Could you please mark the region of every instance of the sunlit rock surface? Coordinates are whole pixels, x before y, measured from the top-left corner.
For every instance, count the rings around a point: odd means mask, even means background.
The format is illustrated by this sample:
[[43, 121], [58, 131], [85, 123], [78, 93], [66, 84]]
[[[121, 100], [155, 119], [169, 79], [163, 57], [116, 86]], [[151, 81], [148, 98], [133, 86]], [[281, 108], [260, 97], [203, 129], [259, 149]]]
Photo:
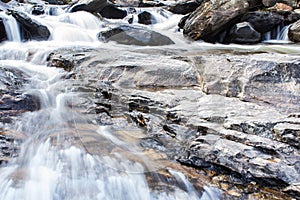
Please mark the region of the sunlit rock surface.
[[[222, 53], [218, 55], [208, 54], [196, 55], [184, 51], [150, 50], [132, 51], [125, 55], [115, 50], [108, 58], [103, 50], [95, 51], [83, 51], [79, 53], [86, 58], [75, 65], [73, 71], [79, 79], [86, 79], [95, 80], [89, 84], [99, 92], [83, 93], [94, 99], [95, 108], [90, 103], [86, 104], [88, 110], [98, 113], [97, 122], [101, 124], [114, 124], [116, 116], [124, 116], [132, 123], [146, 131], [147, 136], [140, 139], [140, 145], [144, 148], [148, 148], [165, 153], [168, 157], [185, 165], [204, 170], [215, 171], [212, 176], [213, 180], [233, 196], [245, 196], [242, 191], [247, 191], [252, 195], [258, 195], [257, 188], [267, 187], [284, 189], [288, 193], [297, 193], [300, 179], [299, 172], [299, 133], [300, 129], [299, 110], [298, 104], [299, 100], [298, 74], [299, 60], [297, 56], [288, 56], [277, 54], [265, 54], [261, 53], [249, 55]], [[244, 182], [244, 189], [238, 189], [238, 182], [230, 181], [226, 184], [233, 190], [226, 190], [225, 185], [218, 181], [227, 179], [224, 177], [220, 179], [219, 173], [226, 171], [237, 180]]]

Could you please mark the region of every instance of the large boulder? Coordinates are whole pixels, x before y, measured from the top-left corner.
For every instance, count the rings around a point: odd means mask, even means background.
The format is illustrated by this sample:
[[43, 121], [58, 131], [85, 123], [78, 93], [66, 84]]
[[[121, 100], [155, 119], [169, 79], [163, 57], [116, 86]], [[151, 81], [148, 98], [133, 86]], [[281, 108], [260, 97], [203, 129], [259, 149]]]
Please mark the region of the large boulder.
[[0, 42], [7, 40], [8, 40], [7, 33], [6, 35], [6, 30], [2, 19], [0, 17]]
[[261, 38], [261, 34], [254, 29], [249, 22], [242, 22], [233, 26], [229, 33], [228, 38], [229, 43], [233, 43], [248, 44], [256, 43], [260, 42]]
[[288, 34], [289, 39], [294, 42], [300, 42], [300, 20], [299, 20], [293, 24], [289, 29]]
[[26, 14], [22, 12], [18, 11], [11, 10], [10, 12], [11, 14], [17, 21], [20, 25], [21, 30], [22, 40], [37, 40], [39, 41], [44, 40], [48, 40], [51, 34], [47, 27], [43, 25], [37, 21], [31, 18]]
[[83, 11], [85, 11], [93, 13], [97, 13], [101, 11], [107, 4], [107, 0], [79, 0], [77, 3], [70, 8], [70, 12]]
[[223, 0], [221, 1], [209, 1], [205, 3], [196, 9], [189, 17], [186, 21], [183, 32], [184, 35], [194, 40], [198, 40], [201, 39], [208, 42], [214, 42], [218, 40], [218, 34], [227, 29], [233, 25], [238, 22], [242, 14], [246, 13], [250, 7], [249, 2], [240, 0], [237, 1]]
[[121, 25], [121, 26], [105, 31], [100, 32], [99, 35], [99, 40], [106, 41], [114, 41], [118, 43], [128, 45], [149, 46], [157, 46], [174, 44], [174, 42], [169, 38], [157, 32], [146, 29], [143, 27], [131, 26], [125, 25]]
[[249, 12], [244, 15], [241, 20], [241, 21], [245, 21], [250, 23], [255, 30], [261, 33], [265, 33], [272, 30], [273, 29], [284, 22], [284, 17], [281, 15], [275, 12], [259, 11], [255, 11], [253, 12]]

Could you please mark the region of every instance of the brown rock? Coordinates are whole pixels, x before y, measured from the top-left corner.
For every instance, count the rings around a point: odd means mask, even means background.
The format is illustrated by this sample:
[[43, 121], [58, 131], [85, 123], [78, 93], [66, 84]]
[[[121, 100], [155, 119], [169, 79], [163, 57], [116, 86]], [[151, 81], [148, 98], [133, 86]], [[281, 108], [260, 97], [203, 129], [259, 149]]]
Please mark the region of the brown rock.
[[293, 9], [293, 7], [283, 3], [276, 3], [273, 7], [269, 8], [269, 10], [280, 11], [292, 11]]
[[238, 21], [240, 15], [244, 13], [248, 10], [250, 6], [249, 6], [248, 2], [242, 1], [238, 1], [232, 2], [228, 0], [221, 1], [209, 1], [202, 5], [192, 13], [186, 21], [183, 31], [184, 35], [194, 40], [198, 40], [201, 39], [208, 42], [216, 42], [219, 33], [228, 28], [232, 25]]
[[289, 39], [294, 42], [300, 42], [300, 20], [299, 20], [293, 24], [289, 29], [288, 34]]

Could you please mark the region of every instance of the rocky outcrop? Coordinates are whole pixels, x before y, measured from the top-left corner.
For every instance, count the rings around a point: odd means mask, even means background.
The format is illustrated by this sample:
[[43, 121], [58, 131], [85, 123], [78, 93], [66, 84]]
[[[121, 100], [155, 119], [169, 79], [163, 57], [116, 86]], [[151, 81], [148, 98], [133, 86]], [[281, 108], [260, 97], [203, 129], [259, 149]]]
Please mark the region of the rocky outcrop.
[[107, 31], [103, 31], [99, 33], [99, 40], [106, 41], [114, 41], [118, 43], [128, 45], [149, 46], [157, 46], [174, 44], [174, 42], [169, 38], [159, 33], [143, 28], [135, 26], [122, 25], [116, 28], [113, 28]]
[[11, 10], [10, 12], [11, 14], [17, 21], [20, 25], [21, 30], [22, 40], [35, 40], [39, 41], [44, 40], [48, 40], [50, 36], [50, 32], [47, 27], [43, 25], [37, 21], [31, 18], [26, 14], [22, 12], [18, 11]]
[[233, 2], [223, 0], [225, 1], [209, 1], [200, 6], [197, 10], [192, 13], [186, 21], [184, 28], [183, 33], [186, 37], [196, 40], [201, 39], [208, 42], [216, 42], [218, 38], [218, 34], [227, 29], [239, 21], [239, 19], [249, 8], [249, 4], [244, 1], [237, 1]]
[[[300, 145], [299, 134], [300, 130], [299, 109], [300, 92], [297, 86], [300, 81], [298, 70], [300, 61], [298, 57], [278, 54], [242, 54], [234, 55], [220, 51], [216, 55], [212, 52], [193, 53], [174, 50], [154, 49], [150, 48], [127, 51], [126, 55], [114, 50], [84, 51], [73, 55], [85, 55], [83, 60], [76, 57], [69, 58], [82, 61], [74, 65], [73, 73], [82, 80], [92, 79], [85, 91], [84, 96], [90, 96], [91, 102], [80, 104], [87, 107], [87, 111], [96, 113], [96, 122], [102, 125], [120, 124], [119, 118], [124, 118], [147, 133], [139, 138], [139, 142], [142, 147], [165, 153], [171, 159], [176, 160], [184, 165], [196, 168], [211, 177], [214, 183], [224, 190], [226, 194], [242, 199], [265, 196], [265, 190], [280, 199], [290, 199], [289, 193], [296, 196], [300, 183], [299, 162]], [[279, 192], [284, 190], [287, 194]], [[110, 57], [105, 56], [110, 53]], [[266, 195], [266, 199], [271, 196]]]
[[300, 20], [297, 21], [297, 22], [292, 25], [289, 29], [288, 34], [289, 39], [294, 42], [300, 42]]
[[254, 29], [249, 22], [243, 22], [237, 24], [232, 27], [227, 37], [228, 42], [231, 43], [251, 44], [260, 42], [261, 38], [261, 34]]
[[97, 13], [101, 11], [107, 4], [107, 0], [81, 0], [79, 1], [69, 9], [71, 13], [72, 12], [81, 11], [85, 11], [93, 13]]
[[[293, 11], [294, 8], [283, 3], [273, 2], [265, 2], [264, 6], [275, 3], [273, 7], [263, 7], [262, 1], [234, 1], [224, 0], [222, 1], [207, 1], [203, 3], [193, 12], [188, 17], [184, 17], [179, 25], [183, 28], [183, 34], [187, 37], [194, 40], [202, 40], [213, 43], [218, 42], [227, 44], [229, 42], [246, 44], [249, 43], [259, 43], [263, 37], [259, 40], [257, 39], [253, 40], [253, 35], [249, 34], [243, 36], [243, 40], [239, 39], [233, 40], [231, 36], [235, 28], [241, 25], [238, 23], [249, 22], [252, 28], [247, 29], [258, 33], [254, 36], [256, 37], [260, 34], [262, 35], [268, 32], [273, 31], [278, 27], [282, 27], [293, 23], [299, 19], [300, 15]], [[248, 39], [244, 38], [248, 36], [250, 37]], [[276, 39], [276, 36], [272, 37]]]
[[108, 4], [99, 12], [102, 17], [110, 19], [122, 19], [126, 17], [127, 15], [127, 11], [123, 10], [118, 8], [112, 4]]

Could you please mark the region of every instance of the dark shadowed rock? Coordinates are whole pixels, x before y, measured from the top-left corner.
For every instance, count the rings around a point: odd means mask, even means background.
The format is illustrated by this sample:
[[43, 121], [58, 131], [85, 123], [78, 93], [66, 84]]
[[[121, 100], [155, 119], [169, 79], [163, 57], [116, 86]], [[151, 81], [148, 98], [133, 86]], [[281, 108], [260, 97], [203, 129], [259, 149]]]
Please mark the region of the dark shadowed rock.
[[146, 11], [143, 12], [138, 14], [138, 23], [148, 25], [155, 23], [155, 21], [153, 17], [152, 18], [152, 14]]
[[83, 11], [85, 11], [93, 13], [97, 13], [103, 9], [107, 4], [107, 0], [80, 0], [74, 5], [70, 8], [70, 12]]
[[143, 28], [135, 26], [131, 26], [123, 25], [116, 28], [111, 29], [107, 31], [103, 31], [99, 33], [99, 40], [106, 41], [114, 41], [121, 44], [131, 45], [148, 46], [157, 46], [174, 44], [174, 42], [169, 38], [168, 37], [156, 32]]
[[294, 42], [300, 42], [300, 20], [299, 20], [293, 24], [289, 29], [288, 34], [289, 39]]
[[122, 19], [127, 16], [127, 11], [123, 10], [118, 8], [112, 4], [108, 4], [98, 13], [100, 13], [102, 17], [110, 19]]
[[173, 13], [176, 14], [182, 14], [184, 15], [190, 13], [194, 11], [200, 6], [203, 1], [204, 0], [199, 0], [201, 1], [191, 1], [175, 3], [175, 4], [168, 6], [168, 10]]
[[41, 15], [45, 13], [43, 5], [35, 5], [32, 9], [31, 14], [36, 15]]
[[11, 10], [10, 12], [12, 15], [18, 22], [20, 24], [22, 37], [23, 40], [37, 40], [39, 41], [44, 40], [48, 40], [50, 36], [50, 32], [47, 27], [41, 24], [35, 20], [30, 18], [29, 16], [24, 13], [17, 11]]
[[250, 44], [256, 43], [260, 42], [261, 38], [261, 34], [254, 29], [249, 22], [243, 22], [237, 24], [232, 27], [227, 37], [228, 42], [231, 43]]
[[250, 23], [255, 30], [261, 33], [265, 33], [272, 30], [273, 29], [284, 22], [284, 17], [281, 15], [275, 12], [260, 11], [256, 11], [254, 12], [250, 12], [246, 14], [242, 17], [241, 21], [245, 21]]
[[6, 30], [2, 19], [0, 17], [0, 42], [7, 40], [8, 40], [7, 33], [6, 35]]
[[182, 29], [184, 28], [186, 20], [189, 18], [189, 15], [185, 15], [187, 16], [182, 17], [179, 22], [178, 25], [179, 28]]
[[200, 6], [192, 13], [186, 21], [183, 32], [185, 36], [194, 40], [198, 40], [201, 39], [208, 42], [216, 42], [218, 39], [218, 34], [223, 31], [230, 27], [240, 19], [241, 15], [245, 13], [249, 8], [249, 4], [245, 1], [237, 1], [233, 2], [228, 0], [223, 0], [221, 1], [209, 1]]

